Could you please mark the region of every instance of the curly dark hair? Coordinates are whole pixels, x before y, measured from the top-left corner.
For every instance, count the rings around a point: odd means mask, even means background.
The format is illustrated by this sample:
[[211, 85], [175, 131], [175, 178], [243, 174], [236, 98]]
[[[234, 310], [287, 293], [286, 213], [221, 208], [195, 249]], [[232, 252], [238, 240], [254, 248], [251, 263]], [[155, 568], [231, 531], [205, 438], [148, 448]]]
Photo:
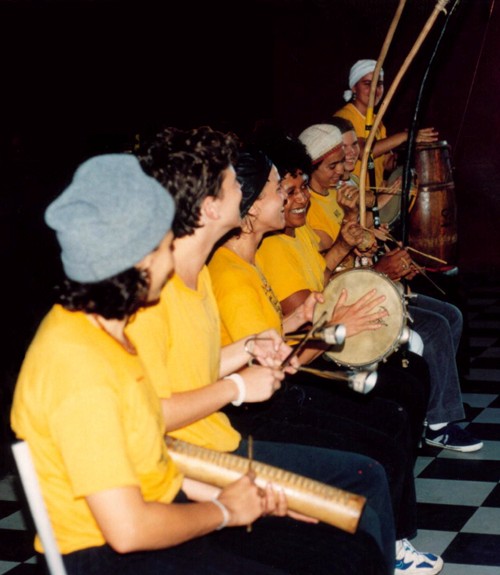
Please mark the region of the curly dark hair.
[[189, 130], [185, 130], [169, 127], [156, 134], [151, 140], [143, 143], [137, 152], [137, 156], [145, 172], [157, 179], [174, 197], [176, 204], [176, 212], [172, 228], [176, 237], [191, 235], [200, 224], [200, 206], [206, 196], [218, 196], [222, 183], [222, 172], [237, 161], [239, 142], [234, 134], [220, 132], [206, 126]]
[[147, 272], [139, 270], [134, 267], [101, 281], [93, 283], [81, 283], [66, 278], [56, 288], [56, 299], [66, 309], [70, 311], [82, 311], [89, 314], [94, 313], [108, 319], [122, 319], [132, 316], [138, 309], [147, 305], [149, 278]]

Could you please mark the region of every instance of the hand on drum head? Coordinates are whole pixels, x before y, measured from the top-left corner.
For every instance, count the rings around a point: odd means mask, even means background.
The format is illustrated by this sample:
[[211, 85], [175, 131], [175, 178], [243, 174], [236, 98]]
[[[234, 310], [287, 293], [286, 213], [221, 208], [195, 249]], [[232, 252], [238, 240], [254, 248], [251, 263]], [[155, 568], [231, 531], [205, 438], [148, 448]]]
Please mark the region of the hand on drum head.
[[377, 272], [385, 274], [393, 281], [398, 281], [403, 278], [410, 280], [419, 272], [413, 264], [413, 260], [404, 248], [397, 248], [383, 254], [374, 266], [374, 268]]
[[435, 127], [431, 127], [418, 130], [416, 138], [416, 142], [419, 144], [424, 143], [430, 143], [438, 141], [439, 135], [438, 131], [433, 128]]
[[342, 289], [340, 296], [334, 308], [330, 319], [330, 323], [335, 324], [344, 324], [346, 331], [346, 337], [350, 337], [367, 330], [375, 330], [380, 328], [383, 324], [382, 319], [388, 315], [387, 310], [381, 305], [387, 297], [384, 295], [378, 295], [376, 289], [372, 289], [352, 304], [346, 305], [348, 294], [346, 289]]

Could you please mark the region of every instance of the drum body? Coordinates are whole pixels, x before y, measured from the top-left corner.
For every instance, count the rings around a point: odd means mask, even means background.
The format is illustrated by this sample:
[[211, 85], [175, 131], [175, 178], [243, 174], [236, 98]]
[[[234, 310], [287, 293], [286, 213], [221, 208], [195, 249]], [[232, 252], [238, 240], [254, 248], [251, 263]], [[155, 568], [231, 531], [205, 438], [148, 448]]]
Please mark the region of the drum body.
[[400, 287], [383, 274], [377, 272], [370, 268], [358, 268], [340, 272], [333, 277], [324, 290], [325, 301], [316, 305], [314, 315], [315, 322], [325, 310], [330, 317], [343, 287], [348, 291], [347, 305], [352, 304], [372, 289], [376, 289], [379, 294], [387, 297], [374, 312], [383, 309], [388, 310], [388, 315], [380, 320], [383, 326], [376, 330], [365, 331], [347, 338], [341, 347], [332, 346], [325, 354], [339, 365], [355, 369], [375, 369], [377, 364], [385, 359], [407, 341], [409, 336], [406, 320], [407, 316], [405, 299]]
[[415, 258], [418, 263], [428, 268], [437, 270], [455, 265], [457, 256], [457, 218], [455, 198], [455, 188], [451, 163], [450, 146], [443, 140], [430, 145], [417, 146], [415, 160], [415, 167], [418, 183], [418, 192], [414, 208], [410, 213], [408, 229], [408, 239], [409, 245], [418, 250], [447, 262], [447, 264], [437, 265], [431, 260], [421, 256]]

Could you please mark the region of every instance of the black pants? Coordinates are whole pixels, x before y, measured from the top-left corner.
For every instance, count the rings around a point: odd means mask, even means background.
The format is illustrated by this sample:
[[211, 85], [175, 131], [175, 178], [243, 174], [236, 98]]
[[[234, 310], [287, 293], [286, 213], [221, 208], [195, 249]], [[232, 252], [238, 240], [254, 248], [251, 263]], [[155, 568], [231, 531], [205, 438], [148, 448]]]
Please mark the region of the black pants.
[[[402, 367], [400, 355], [394, 354], [388, 362], [379, 365], [377, 386], [367, 395], [358, 394], [343, 384], [302, 373], [287, 377], [281, 390], [268, 401], [260, 404], [246, 404], [240, 407], [228, 406], [225, 410], [234, 426], [244, 436], [252, 435], [255, 439], [311, 445], [361, 453], [374, 459], [384, 466], [390, 487], [397, 538], [412, 538], [416, 533], [416, 498], [413, 472], [417, 445], [420, 440], [429, 394], [429, 378], [426, 362], [416, 354], [408, 354], [409, 364], [407, 368]], [[321, 359], [314, 362], [314, 367], [332, 370], [339, 369], [330, 362]]]

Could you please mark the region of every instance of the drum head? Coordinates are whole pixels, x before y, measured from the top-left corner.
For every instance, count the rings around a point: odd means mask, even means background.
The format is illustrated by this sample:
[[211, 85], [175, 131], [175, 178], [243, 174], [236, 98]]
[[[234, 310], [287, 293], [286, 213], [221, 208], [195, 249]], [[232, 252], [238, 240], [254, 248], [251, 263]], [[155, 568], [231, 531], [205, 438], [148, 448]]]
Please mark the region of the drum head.
[[347, 338], [343, 346], [339, 347], [332, 346], [325, 354], [340, 365], [353, 368], [366, 368], [383, 360], [398, 348], [404, 330], [406, 317], [404, 299], [396, 284], [385, 276], [371, 269], [360, 268], [341, 272], [335, 275], [323, 292], [325, 301], [316, 305], [313, 318], [315, 322], [325, 310], [330, 317], [337, 302], [343, 287], [348, 291], [347, 305], [351, 305], [372, 289], [376, 289], [379, 296], [385, 294], [386, 298], [374, 312], [382, 308], [388, 310], [388, 316], [381, 319], [382, 327], [376, 330], [369, 330]]
[[[380, 219], [381, 223], [391, 225], [397, 221], [400, 215], [401, 205], [401, 190], [400, 188], [398, 195], [394, 195], [379, 209]], [[403, 167], [399, 165], [390, 175], [386, 183], [389, 188], [397, 179], [402, 177]], [[412, 182], [409, 194], [409, 204], [408, 211], [411, 211], [414, 205], [417, 193], [417, 188], [416, 183]], [[382, 191], [382, 198], [384, 197]]]

